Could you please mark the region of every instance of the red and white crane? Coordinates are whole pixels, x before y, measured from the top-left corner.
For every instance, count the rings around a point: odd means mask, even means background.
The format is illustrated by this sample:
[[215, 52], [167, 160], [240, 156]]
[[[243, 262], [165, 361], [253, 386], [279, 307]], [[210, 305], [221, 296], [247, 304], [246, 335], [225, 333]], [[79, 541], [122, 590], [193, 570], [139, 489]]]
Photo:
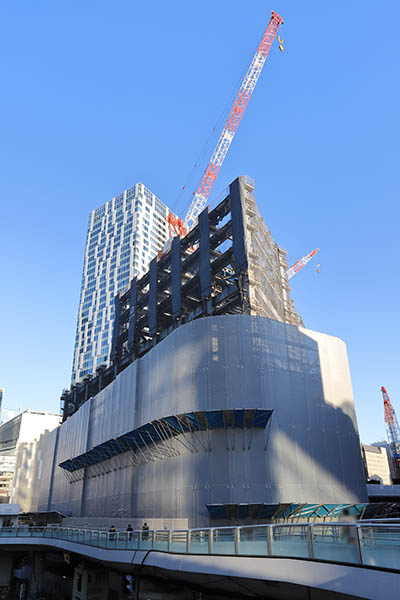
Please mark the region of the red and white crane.
[[[254, 90], [277, 32], [283, 20], [276, 12], [272, 11], [272, 16], [265, 32], [258, 46], [255, 54], [242, 82], [214, 151], [204, 173], [198, 188], [184, 220], [170, 213], [167, 218], [169, 226], [169, 239], [164, 248], [164, 252], [169, 248], [171, 241], [171, 236], [176, 235], [183, 237], [194, 227], [200, 214], [206, 205], [214, 183], [220, 170], [249, 101]], [[318, 248], [298, 261], [285, 273], [288, 280], [307, 264], [310, 259], [320, 250]], [[278, 35], [279, 49], [284, 49]]]
[[291, 279], [298, 271], [302, 269], [319, 250], [319, 248], [316, 249], [304, 257], [299, 260], [286, 271], [286, 276], [287, 280]]
[[226, 156], [242, 117], [254, 90], [277, 32], [284, 20], [273, 10], [271, 19], [242, 82], [214, 151], [197, 190], [194, 194], [194, 198], [184, 220], [170, 214], [168, 218], [170, 236], [174, 232], [182, 237], [195, 226], [199, 215], [206, 206], [211, 190]]
[[386, 425], [387, 433], [391, 447], [392, 455], [392, 460], [394, 472], [397, 479], [400, 479], [400, 429], [396, 414], [386, 389], [382, 385], [381, 389], [384, 405], [384, 417]]

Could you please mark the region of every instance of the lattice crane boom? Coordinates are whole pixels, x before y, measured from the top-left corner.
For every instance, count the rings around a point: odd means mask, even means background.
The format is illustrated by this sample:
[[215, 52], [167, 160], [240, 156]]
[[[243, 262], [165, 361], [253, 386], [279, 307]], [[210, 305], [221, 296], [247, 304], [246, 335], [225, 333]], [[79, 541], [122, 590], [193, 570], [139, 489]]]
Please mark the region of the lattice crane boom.
[[307, 264], [310, 260], [319, 250], [319, 248], [316, 249], [304, 257], [299, 260], [286, 271], [286, 276], [287, 280], [291, 279], [295, 274]]
[[226, 156], [242, 117], [256, 85], [279, 27], [284, 20], [276, 13], [272, 11], [272, 16], [247, 72], [243, 80], [215, 149], [197, 190], [194, 194], [194, 198], [183, 223], [176, 223], [183, 235], [195, 225], [198, 217], [206, 205], [213, 185]]
[[384, 405], [384, 416], [387, 430], [387, 434], [392, 447], [392, 452], [393, 466], [396, 478], [400, 478], [400, 429], [396, 414], [386, 389], [382, 385], [381, 389]]

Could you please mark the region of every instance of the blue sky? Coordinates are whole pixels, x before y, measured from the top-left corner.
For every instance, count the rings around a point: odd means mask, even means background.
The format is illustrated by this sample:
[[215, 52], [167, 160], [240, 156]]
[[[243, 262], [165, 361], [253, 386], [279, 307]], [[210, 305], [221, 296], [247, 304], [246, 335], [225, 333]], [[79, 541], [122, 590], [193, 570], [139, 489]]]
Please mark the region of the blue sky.
[[361, 438], [367, 442], [382, 438], [385, 433], [380, 386], [384, 384], [400, 414], [398, 298], [400, 294], [398, 259], [399, 203], [399, 36], [400, 2], [359, 0], [327, 2], [288, 0], [240, 2], [235, 0], [147, 2], [89, 0], [85, 2], [3, 0], [0, 7], [1, 115], [0, 158], [1, 171], [0, 300], [0, 387], [5, 387], [5, 406], [57, 411], [62, 388], [69, 386], [86, 228], [89, 211], [140, 180], [183, 216], [212, 148], [206, 154], [186, 195], [176, 202], [180, 190], [198, 158], [268, 22], [271, 9], [280, 13], [286, 21], [280, 33], [285, 42], [284, 54], [274, 46], [213, 191], [214, 198], [238, 174], [248, 174], [256, 179], [256, 200], [275, 239], [287, 249], [290, 264], [319, 245], [321, 255], [292, 280], [293, 297], [307, 327], [341, 337], [347, 342]]

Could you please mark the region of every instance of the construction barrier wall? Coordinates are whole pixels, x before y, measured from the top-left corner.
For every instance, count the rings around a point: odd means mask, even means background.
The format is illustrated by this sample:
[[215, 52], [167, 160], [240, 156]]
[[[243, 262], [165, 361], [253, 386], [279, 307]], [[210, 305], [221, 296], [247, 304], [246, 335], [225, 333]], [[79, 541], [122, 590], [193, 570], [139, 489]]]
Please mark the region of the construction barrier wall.
[[[40, 486], [39, 510], [57, 510], [71, 517], [123, 517], [157, 522], [179, 520], [191, 528], [210, 524], [206, 505], [221, 503], [350, 503], [367, 501], [350, 377], [345, 344], [337, 338], [258, 316], [231, 315], [198, 319], [176, 329], [142, 358], [129, 365], [110, 385], [90, 399], [57, 430], [42, 437], [40, 442], [41, 476], [35, 483]], [[177, 455], [161, 459], [150, 454], [134, 466], [129, 452], [118, 461], [110, 459], [83, 469], [71, 481], [59, 464], [149, 422], [171, 415], [218, 409], [243, 409], [271, 409], [272, 415], [265, 429], [232, 429], [224, 427], [200, 433], [187, 433], [173, 444]]]

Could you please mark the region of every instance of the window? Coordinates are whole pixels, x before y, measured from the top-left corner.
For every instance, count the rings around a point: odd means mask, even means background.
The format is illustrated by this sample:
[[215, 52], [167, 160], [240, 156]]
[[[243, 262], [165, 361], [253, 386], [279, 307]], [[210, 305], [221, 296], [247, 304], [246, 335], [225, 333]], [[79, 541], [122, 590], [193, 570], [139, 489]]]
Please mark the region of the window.
[[156, 196], [155, 198], [155, 210], [160, 214], [163, 216], [167, 215], [166, 214], [166, 207]]

